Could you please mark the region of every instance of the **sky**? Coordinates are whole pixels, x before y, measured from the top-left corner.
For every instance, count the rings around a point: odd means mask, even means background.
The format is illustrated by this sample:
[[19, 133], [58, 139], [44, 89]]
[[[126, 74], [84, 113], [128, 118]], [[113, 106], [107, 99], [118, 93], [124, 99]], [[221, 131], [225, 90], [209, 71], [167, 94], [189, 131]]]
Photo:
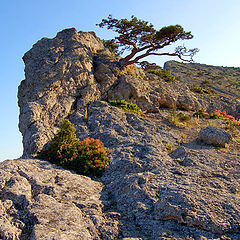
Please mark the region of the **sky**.
[[[191, 31], [194, 36], [192, 40], [185, 41], [185, 46], [189, 48], [199, 47], [200, 51], [194, 58], [195, 62], [219, 66], [229, 66], [240, 67], [240, 48], [239, 44], [240, 34], [239, 28], [240, 20], [240, 0], [202, 0], [198, 1], [190, 0], [124, 0], [119, 1], [109, 0], [28, 0], [22, 1], [18, 0], [2, 0], [0, 7], [0, 28], [1, 33], [0, 44], [1, 48], [0, 69], [0, 107], [1, 111], [0, 124], [0, 161], [18, 158], [22, 155], [22, 137], [18, 129], [18, 119], [19, 111], [17, 103], [17, 90], [20, 83], [24, 78], [24, 65], [21, 57], [39, 40], [44, 37], [53, 38], [62, 29], [74, 27], [79, 31], [95, 31], [98, 36], [103, 39], [109, 39], [115, 37], [114, 33], [108, 30], [97, 27], [95, 23], [100, 23], [102, 18], [106, 18], [110, 14], [117, 18], [129, 18], [133, 15], [140, 19], [148, 21], [154, 25], [157, 30], [164, 26], [179, 24], [183, 26], [185, 31]], [[147, 60], [156, 63], [161, 66], [170, 58], [155, 57]]]

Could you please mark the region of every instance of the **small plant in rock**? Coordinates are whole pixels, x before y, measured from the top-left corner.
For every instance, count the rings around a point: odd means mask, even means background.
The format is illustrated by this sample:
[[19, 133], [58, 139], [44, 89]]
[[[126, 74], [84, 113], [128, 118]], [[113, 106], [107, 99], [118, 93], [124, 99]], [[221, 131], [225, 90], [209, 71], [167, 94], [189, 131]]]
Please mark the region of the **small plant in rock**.
[[109, 150], [105, 148], [103, 144], [99, 139], [87, 138], [81, 141], [77, 138], [75, 132], [76, 130], [73, 125], [69, 120], [64, 120], [62, 124], [61, 128], [50, 143], [48, 149], [43, 151], [38, 154], [38, 158], [44, 159], [68, 169], [74, 170], [76, 173], [83, 174], [89, 176], [93, 176], [100, 177], [105, 169], [109, 166], [110, 160], [108, 156]]
[[60, 163], [61, 159], [59, 157], [61, 154], [63, 146], [67, 145], [71, 146], [75, 146], [77, 145], [79, 141], [76, 136], [75, 131], [76, 133], [76, 130], [72, 123], [67, 119], [66, 119], [62, 122], [60, 130], [58, 132], [51, 141], [49, 145], [48, 149], [40, 152], [37, 157], [42, 159], [46, 159], [52, 162], [57, 164]]
[[169, 142], [166, 144], [166, 149], [168, 153], [170, 153], [176, 149], [176, 147], [173, 143]]
[[135, 104], [134, 103], [130, 103], [124, 100], [113, 100], [115, 101], [110, 101], [110, 103], [111, 105], [122, 109], [127, 112], [135, 113], [139, 115], [141, 115], [141, 113], [142, 113], [140, 108]]
[[193, 117], [204, 118], [208, 118], [209, 116], [209, 114], [202, 109], [200, 109], [196, 111], [193, 115]]
[[158, 191], [156, 194], [156, 198], [160, 198], [161, 196], [161, 195]]
[[184, 122], [190, 121], [191, 117], [188, 115], [181, 112], [177, 114], [177, 117], [179, 121]]
[[156, 75], [160, 77], [166, 81], [167, 82], [172, 82], [176, 80], [175, 76], [173, 75], [172, 74], [169, 70], [163, 69], [154, 70], [156, 69], [150, 69], [152, 70], [148, 70], [148, 72]]
[[192, 124], [191, 120], [191, 116], [188, 115], [181, 112], [177, 113], [176, 110], [172, 110], [168, 116], [168, 121], [172, 123], [178, 127], [190, 127]]
[[221, 119], [229, 121], [231, 123], [232, 123], [237, 126], [240, 126], [240, 121], [236, 120], [234, 116], [227, 114], [227, 112], [225, 111], [216, 110], [211, 114], [211, 118], [216, 119]]
[[191, 89], [191, 91], [196, 93], [203, 94], [216, 94], [216, 91], [207, 86], [203, 85], [201, 86], [196, 84], [195, 83]]

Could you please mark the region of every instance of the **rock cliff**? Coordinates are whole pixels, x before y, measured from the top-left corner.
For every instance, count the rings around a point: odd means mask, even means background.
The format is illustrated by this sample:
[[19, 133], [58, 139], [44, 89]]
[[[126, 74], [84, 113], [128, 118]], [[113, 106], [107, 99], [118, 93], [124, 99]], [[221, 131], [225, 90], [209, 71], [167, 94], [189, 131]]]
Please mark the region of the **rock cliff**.
[[[41, 149], [46, 148], [48, 143], [59, 128], [61, 121], [67, 117], [75, 125], [78, 138], [83, 139], [87, 137], [99, 138], [111, 151], [111, 164], [102, 177], [94, 180], [60, 168], [45, 161], [34, 159], [22, 159], [0, 163], [1, 174], [0, 179], [1, 186], [0, 203], [2, 213], [0, 221], [0, 236], [4, 239], [138, 239], [146, 240], [165, 239], [240, 239], [240, 173], [238, 129], [231, 133], [233, 140], [224, 150], [205, 144], [198, 139], [199, 127], [209, 125], [228, 127], [222, 119], [215, 120], [194, 118], [183, 123], [176, 122], [176, 112], [192, 115], [194, 110], [203, 109], [210, 112], [213, 108], [229, 110], [236, 115], [236, 98], [232, 96], [225, 102], [221, 94], [204, 94], [192, 91], [191, 84], [183, 79], [175, 82], [167, 82], [157, 75], [133, 66], [121, 70], [115, 57], [104, 47], [100, 39], [93, 33], [78, 32], [74, 29], [68, 29], [58, 33], [54, 39], [43, 39], [36, 43], [31, 50], [24, 55], [26, 79], [21, 82], [18, 94], [20, 113], [19, 128], [23, 136], [24, 158], [34, 157]], [[144, 113], [140, 116], [109, 105], [109, 101], [122, 99], [136, 103]], [[214, 98], [214, 104], [209, 100]]]
[[[145, 113], [159, 113], [161, 108], [175, 108], [189, 111], [193, 110], [204, 109], [208, 111], [212, 111], [216, 109], [223, 110], [227, 110], [231, 114], [235, 115], [239, 104], [236, 97], [231, 98], [223, 94], [200, 94], [192, 89], [193, 84], [188, 81], [167, 82], [157, 75], [142, 70], [131, 65], [126, 70], [120, 71], [117, 60], [103, 45], [100, 39], [93, 33], [76, 32], [76, 29], [67, 29], [57, 34], [56, 38], [50, 39], [44, 38], [36, 43], [31, 50], [26, 53], [23, 58], [25, 65], [25, 73], [26, 79], [21, 82], [18, 93], [18, 102], [20, 109], [19, 129], [23, 136], [24, 157], [32, 156], [42, 149], [47, 142], [53, 137], [63, 119], [73, 114], [83, 114], [88, 104], [95, 100], [119, 100], [124, 99], [136, 103]], [[166, 67], [172, 66], [171, 61]], [[72, 123], [79, 125], [77, 121]]]

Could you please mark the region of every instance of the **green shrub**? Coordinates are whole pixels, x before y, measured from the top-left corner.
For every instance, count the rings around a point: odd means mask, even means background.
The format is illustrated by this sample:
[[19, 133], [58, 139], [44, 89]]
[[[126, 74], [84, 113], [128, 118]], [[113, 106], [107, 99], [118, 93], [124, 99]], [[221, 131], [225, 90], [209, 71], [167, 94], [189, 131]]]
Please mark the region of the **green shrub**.
[[200, 109], [194, 113], [193, 116], [196, 117], [201, 118], [205, 118], [209, 117], [209, 114], [202, 109]]
[[191, 91], [201, 94], [216, 94], [216, 91], [212, 89], [208, 86], [203, 86], [205, 85], [201, 86], [196, 84], [195, 83], [191, 89]]
[[69, 120], [64, 120], [62, 124], [61, 128], [50, 143], [48, 150], [43, 151], [38, 154], [38, 158], [44, 159], [68, 169], [74, 170], [76, 173], [83, 174], [89, 176], [93, 176], [100, 177], [105, 169], [107, 168], [110, 162], [108, 156], [109, 150], [106, 149], [103, 144], [99, 139], [87, 138], [81, 141], [77, 138], [75, 132], [76, 130], [73, 125]]
[[170, 153], [177, 147], [175, 146], [174, 145], [174, 144], [170, 142], [169, 141], [166, 145], [166, 149], [168, 153]]
[[148, 72], [156, 75], [164, 79], [164, 80], [168, 82], [172, 81], [175, 81], [176, 79], [174, 75], [172, 75], [172, 74], [169, 70], [163, 69], [156, 70], [152, 69], [153, 70], [148, 70]]
[[190, 116], [181, 112], [177, 114], [177, 116], [178, 120], [182, 122], [186, 122], [190, 120], [192, 118]]
[[189, 128], [193, 126], [192, 125], [191, 116], [188, 115], [181, 112], [179, 112], [177, 113], [175, 109], [172, 109], [169, 113], [168, 117], [167, 118], [169, 122], [177, 126], [178, 127], [182, 127], [186, 128], [185, 127]]
[[136, 104], [127, 102], [128, 101], [122, 100], [117, 100], [113, 101], [110, 101], [110, 103], [111, 105], [122, 109], [127, 112], [135, 113], [139, 115], [141, 114], [141, 110]]
[[99, 139], [87, 138], [75, 146], [69, 145], [64, 145], [63, 150], [61, 154], [61, 160], [60, 165], [68, 169], [71, 169], [75, 171], [80, 174], [83, 174], [89, 176], [95, 176], [100, 177], [105, 169], [107, 168], [110, 162], [109, 158], [107, 157], [109, 152], [104, 146], [102, 142]]
[[40, 152], [37, 157], [42, 159], [46, 159], [52, 162], [57, 164], [60, 163], [60, 160], [58, 156], [59, 156], [62, 151], [62, 146], [66, 145], [67, 144], [74, 146], [78, 144], [79, 140], [77, 139], [76, 134], [75, 135], [76, 130], [71, 122], [67, 119], [66, 119], [62, 122], [60, 130], [58, 132], [51, 141], [47, 150], [43, 151]]

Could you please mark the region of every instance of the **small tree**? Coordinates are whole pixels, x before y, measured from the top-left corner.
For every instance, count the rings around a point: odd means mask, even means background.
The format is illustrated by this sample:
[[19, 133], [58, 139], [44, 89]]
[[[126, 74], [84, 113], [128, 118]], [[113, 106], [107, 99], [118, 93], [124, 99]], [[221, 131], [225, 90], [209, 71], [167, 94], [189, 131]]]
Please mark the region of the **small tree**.
[[182, 26], [178, 25], [172, 25], [164, 27], [157, 31], [152, 24], [142, 20], [137, 19], [135, 16], [132, 16], [130, 20], [126, 19], [120, 19], [112, 18], [112, 15], [109, 15], [107, 19], [102, 19], [101, 23], [97, 24], [100, 28], [106, 27], [118, 33], [118, 36], [114, 38], [116, 39], [110, 40], [115, 42], [119, 47], [123, 47], [121, 53], [128, 49], [131, 53], [129, 54], [121, 60], [122, 65], [125, 66], [135, 63], [138, 63], [139, 60], [145, 57], [150, 55], [165, 56], [175, 56], [184, 61], [193, 62], [193, 57], [199, 50], [196, 48], [188, 50], [185, 46], [178, 46], [173, 53], [165, 52], [158, 52], [158, 51], [171, 44], [179, 40], [185, 40], [192, 39], [193, 35], [189, 32], [185, 32]]

